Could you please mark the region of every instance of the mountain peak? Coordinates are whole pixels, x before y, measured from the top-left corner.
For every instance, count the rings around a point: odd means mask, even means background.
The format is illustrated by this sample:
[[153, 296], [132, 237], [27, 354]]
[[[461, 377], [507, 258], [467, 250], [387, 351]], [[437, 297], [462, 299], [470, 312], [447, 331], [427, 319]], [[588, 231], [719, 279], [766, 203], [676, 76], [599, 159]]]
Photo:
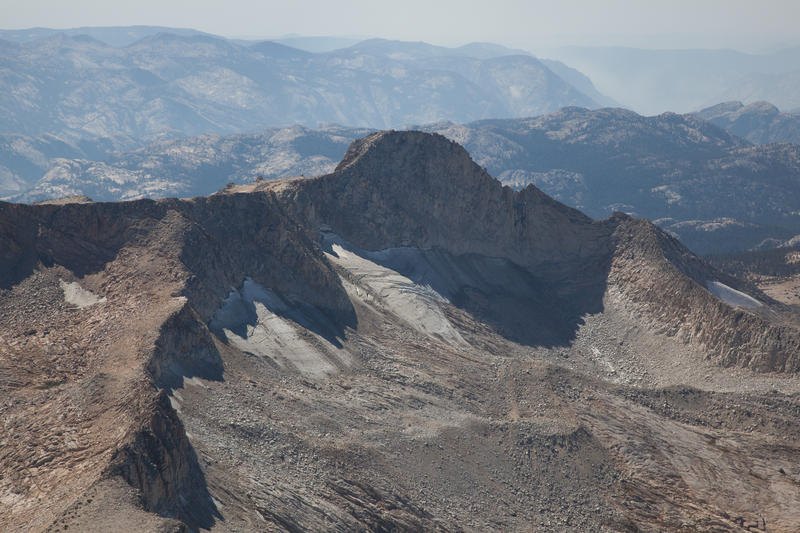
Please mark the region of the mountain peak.
[[439, 248], [454, 254], [476, 253], [496, 257], [502, 257], [532, 268], [549, 268], [555, 264], [580, 264], [590, 255], [597, 252], [598, 234], [607, 231], [580, 212], [555, 201], [533, 186], [518, 192], [504, 186], [473, 161], [464, 148], [441, 135], [412, 131], [386, 131], [373, 134], [352, 143], [343, 160], [333, 173], [316, 178], [286, 182], [264, 182], [263, 187], [291, 197], [294, 209], [304, 209], [296, 217], [330, 227], [349, 241], [365, 249], [376, 250], [400, 246], [412, 246], [424, 249]]
[[385, 161], [404, 157], [405, 150], [420, 150], [428, 152], [435, 152], [442, 156], [449, 155], [464, 159], [471, 159], [467, 151], [456, 143], [437, 133], [429, 133], [416, 130], [407, 131], [388, 130], [377, 132], [356, 140], [351, 144], [340, 163], [336, 168], [335, 172], [341, 171], [356, 164], [364, 158], [380, 158]]

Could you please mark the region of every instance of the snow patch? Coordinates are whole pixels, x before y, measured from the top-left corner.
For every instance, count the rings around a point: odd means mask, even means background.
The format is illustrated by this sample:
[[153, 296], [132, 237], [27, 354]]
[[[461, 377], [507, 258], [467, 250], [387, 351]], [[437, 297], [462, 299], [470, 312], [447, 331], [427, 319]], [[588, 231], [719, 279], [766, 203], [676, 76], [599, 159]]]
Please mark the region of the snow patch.
[[106, 300], [106, 296], [101, 298], [92, 292], [83, 288], [76, 282], [65, 282], [62, 278], [59, 282], [60, 286], [64, 293], [65, 301], [70, 304], [82, 309], [99, 303], [104, 303]]
[[394, 270], [375, 262], [389, 258], [390, 253], [394, 260], [415, 263], [413, 270], [424, 270], [430, 268], [421, 258], [415, 249], [392, 249], [375, 252], [366, 252], [361, 255], [347, 248], [336, 236], [329, 234], [327, 237], [332, 253], [327, 254], [329, 261], [347, 270], [357, 282], [355, 296], [365, 301], [382, 308], [398, 317], [421, 333], [456, 344], [467, 344], [445, 315], [441, 307], [447, 300], [430, 286], [417, 283]]
[[[304, 327], [303, 323], [313, 322], [319, 317], [302, 317], [303, 312], [285, 301], [275, 292], [262, 286], [250, 279], [246, 279], [240, 291], [234, 288], [213, 317], [209, 325], [212, 330], [220, 332], [230, 344], [245, 352], [264, 357], [268, 357], [283, 368], [293, 367], [304, 376], [319, 379], [338, 371], [332, 360], [345, 362], [349, 360], [344, 350], [335, 347], [318, 334]], [[298, 320], [288, 319], [294, 314]]]
[[755, 309], [764, 306], [762, 302], [742, 292], [732, 288], [718, 281], [707, 281], [706, 285], [709, 291], [715, 296], [722, 300], [729, 305], [746, 309]]

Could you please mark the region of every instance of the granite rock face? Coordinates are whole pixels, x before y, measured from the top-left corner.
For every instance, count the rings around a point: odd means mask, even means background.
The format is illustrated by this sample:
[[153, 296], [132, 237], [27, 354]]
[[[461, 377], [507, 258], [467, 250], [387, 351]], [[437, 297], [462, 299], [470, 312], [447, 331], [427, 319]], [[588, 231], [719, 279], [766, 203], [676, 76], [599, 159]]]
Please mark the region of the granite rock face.
[[[291, 205], [310, 205], [313, 216], [330, 226], [357, 245], [373, 250], [398, 246], [439, 247], [457, 255], [473, 253], [506, 258], [531, 268], [548, 263], [582, 263], [590, 254], [598, 231], [590, 219], [578, 211], [558, 204], [533, 186], [519, 192], [503, 186], [472, 161], [468, 153], [458, 144], [442, 136], [416, 132], [376, 133], [355, 142], [333, 173], [301, 184], [297, 189], [309, 197], [299, 196]], [[335, 197], [337, 202], [324, 201]]]

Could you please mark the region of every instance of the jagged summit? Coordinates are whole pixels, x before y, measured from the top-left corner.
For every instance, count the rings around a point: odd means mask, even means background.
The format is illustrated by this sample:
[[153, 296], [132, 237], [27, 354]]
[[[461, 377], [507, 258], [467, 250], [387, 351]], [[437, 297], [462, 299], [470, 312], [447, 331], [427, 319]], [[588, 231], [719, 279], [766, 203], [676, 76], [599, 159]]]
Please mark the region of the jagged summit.
[[532, 186], [518, 192], [503, 186], [470, 159], [465, 149], [441, 136], [415, 132], [380, 132], [355, 142], [332, 174], [229, 187], [210, 197], [106, 203], [0, 204], [0, 416], [0, 528], [7, 530], [151, 531], [342, 530], [462, 531], [552, 529], [595, 531], [730, 529], [757, 521], [778, 530], [797, 531], [798, 471], [800, 433], [799, 332], [785, 309], [745, 283], [717, 272], [651, 223], [619, 213], [598, 222], [555, 201]]

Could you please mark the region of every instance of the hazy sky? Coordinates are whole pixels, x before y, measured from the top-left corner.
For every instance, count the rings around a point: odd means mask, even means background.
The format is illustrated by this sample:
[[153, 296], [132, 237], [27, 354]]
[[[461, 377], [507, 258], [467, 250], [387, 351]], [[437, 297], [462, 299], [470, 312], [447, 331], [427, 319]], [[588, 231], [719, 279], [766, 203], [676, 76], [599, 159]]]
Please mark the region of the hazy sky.
[[453, 45], [474, 41], [490, 41], [532, 49], [545, 46], [568, 44], [627, 45], [647, 47], [731, 47], [745, 50], [800, 43], [800, 0], [561, 0], [537, 1], [527, 0], [306, 0], [302, 1], [202, 0], [138, 0], [134, 2], [114, 0], [0, 0], [0, 28], [103, 26], [110, 25], [157, 25], [192, 28], [228, 36], [267, 37], [287, 34], [369, 36], [408, 40], [422, 40], [438, 44]]

